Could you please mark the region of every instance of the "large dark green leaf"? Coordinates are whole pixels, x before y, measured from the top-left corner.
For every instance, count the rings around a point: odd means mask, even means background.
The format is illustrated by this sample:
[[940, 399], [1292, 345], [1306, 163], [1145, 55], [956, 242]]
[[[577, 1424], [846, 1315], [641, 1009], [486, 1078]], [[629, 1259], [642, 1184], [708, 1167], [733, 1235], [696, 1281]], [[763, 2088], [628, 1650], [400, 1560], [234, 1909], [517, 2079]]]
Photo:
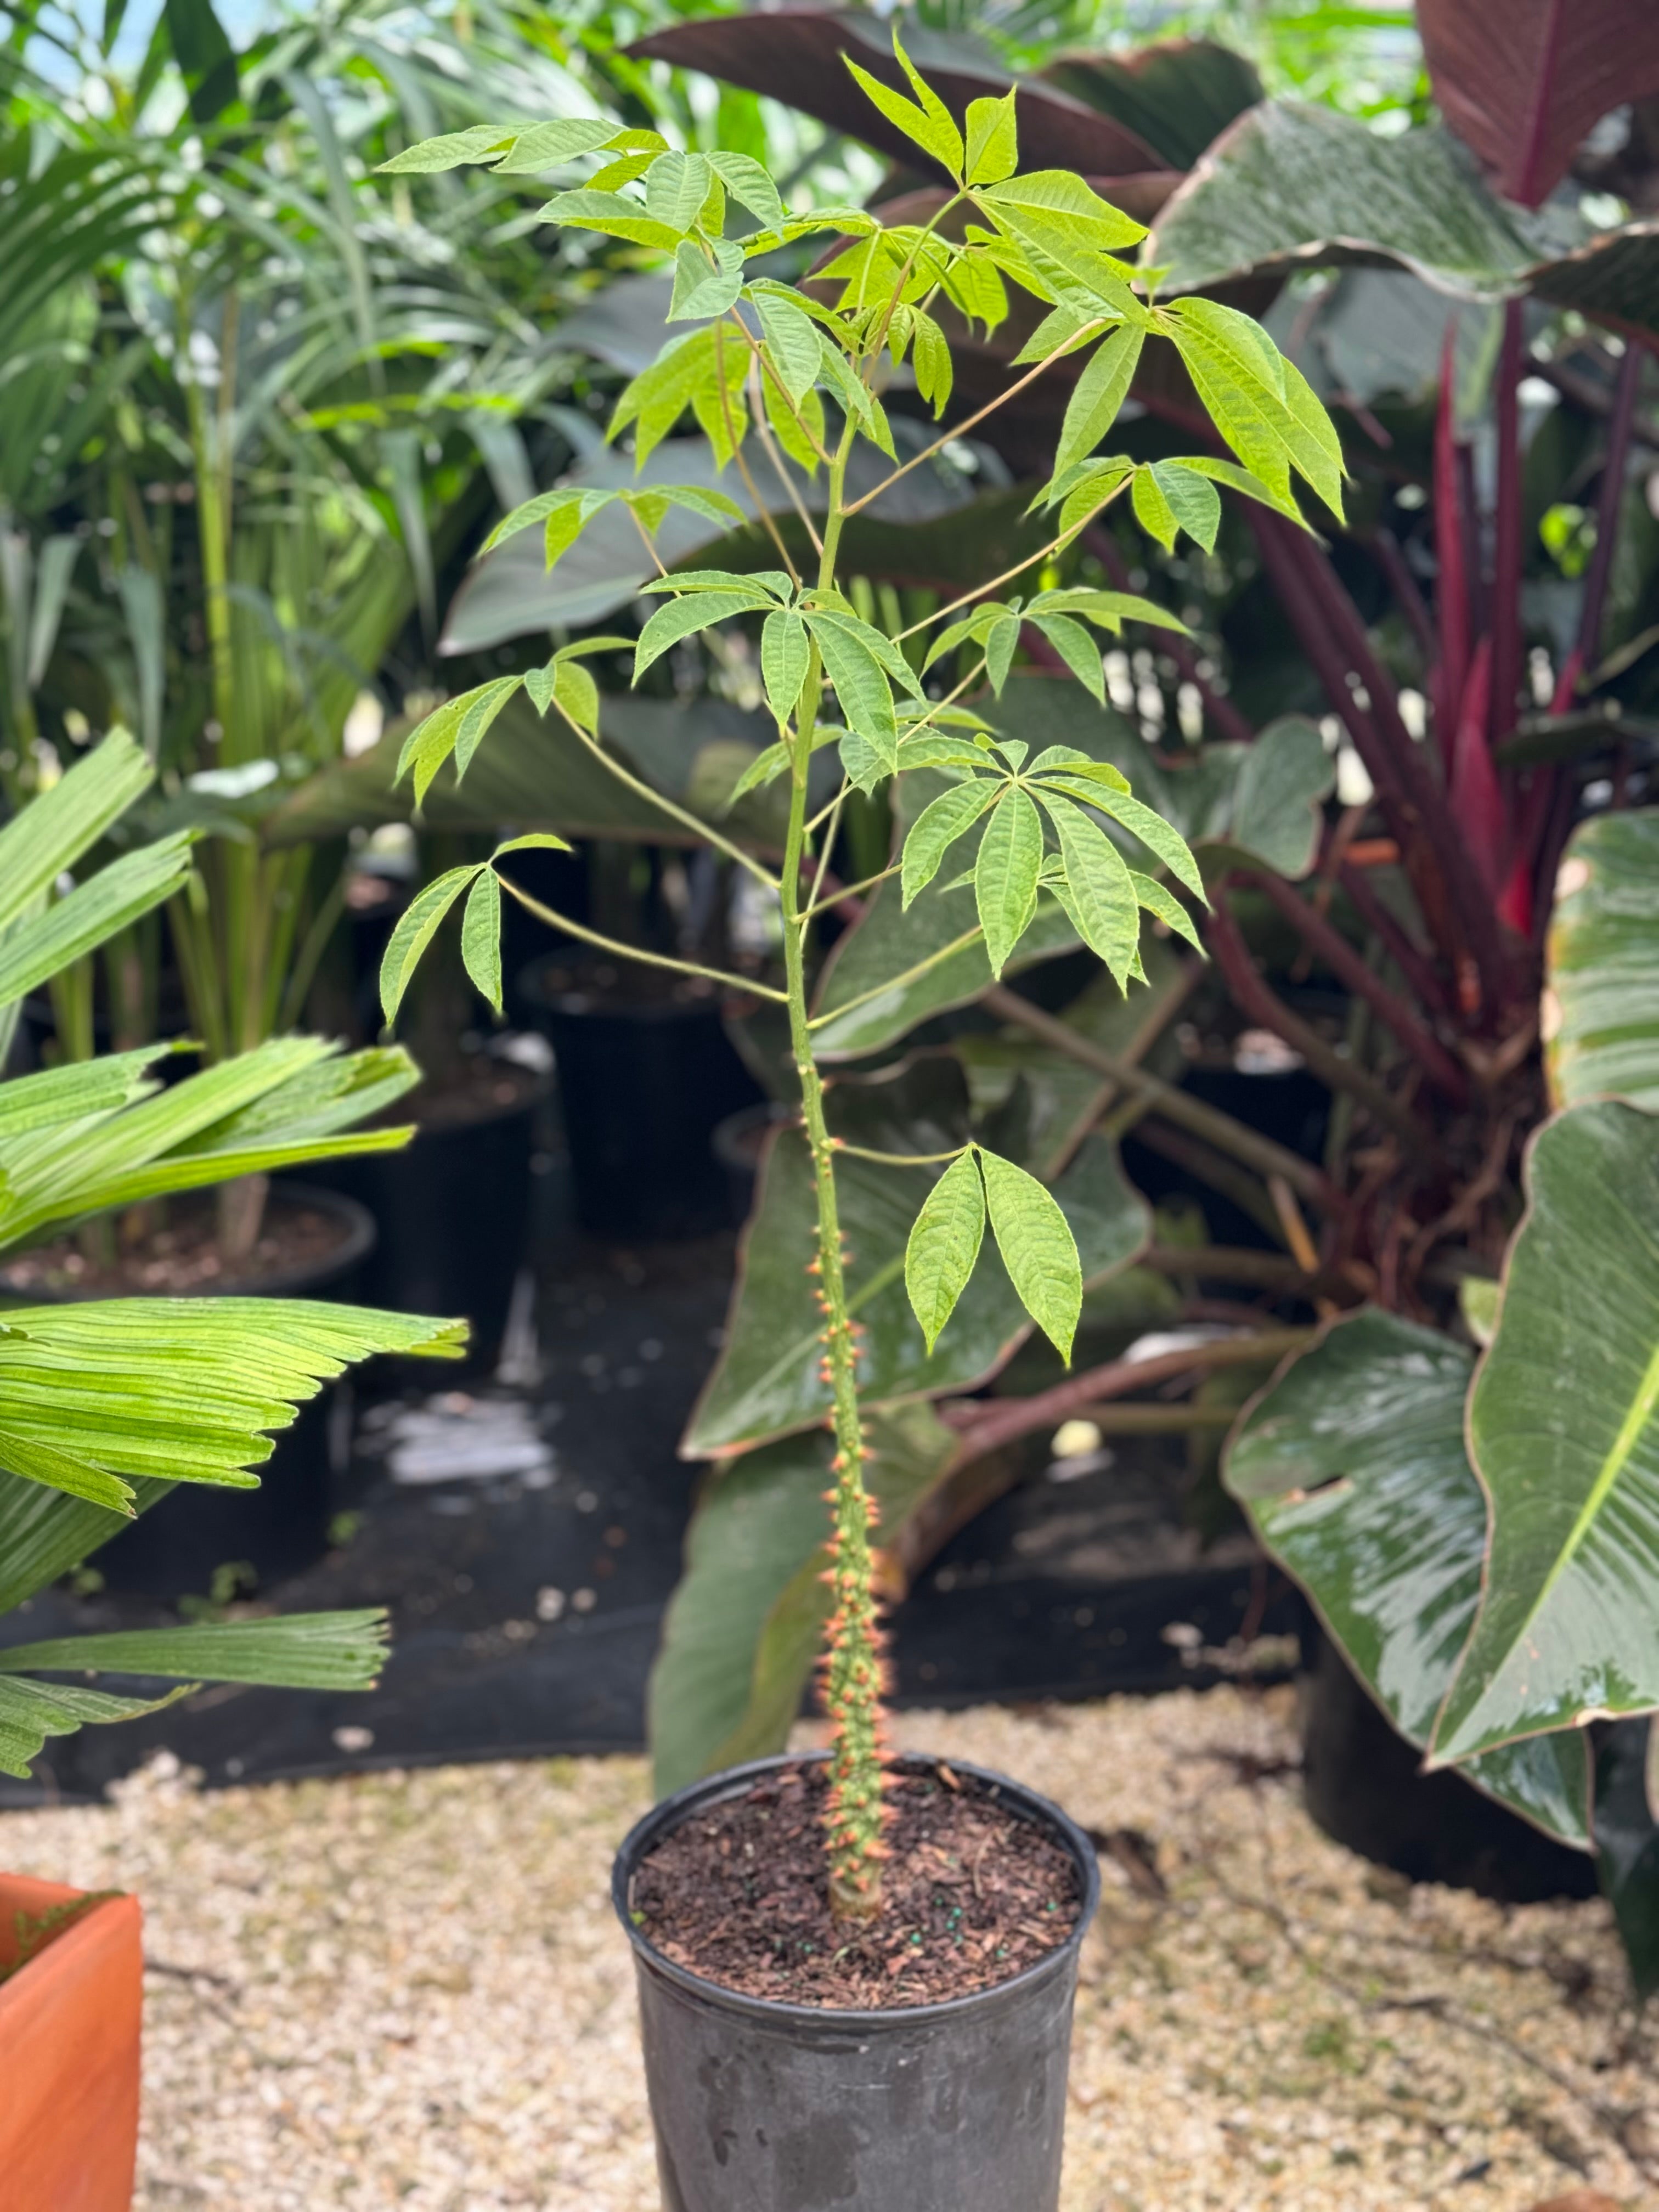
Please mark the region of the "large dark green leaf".
[[1534, 1136], [1525, 1170], [1528, 1209], [1508, 1255], [1498, 1329], [1472, 1392], [1468, 1424], [1473, 1455], [1492, 1503], [1490, 1560], [1484, 1604], [1433, 1738], [1436, 1759], [1455, 1759], [1521, 1736], [1659, 1706], [1659, 1120], [1619, 1103], [1571, 1108]]
[[[763, 1164], [756, 1210], [748, 1226], [721, 1355], [692, 1416], [682, 1448], [688, 1456], [714, 1455], [822, 1422], [831, 1400], [819, 1375], [821, 1316], [807, 1269], [816, 1214], [809, 1152], [796, 1128], [779, 1132]], [[841, 1220], [849, 1252], [850, 1310], [862, 1328], [859, 1381], [867, 1404], [965, 1389], [995, 1370], [1031, 1327], [1003, 1264], [989, 1244], [930, 1358], [904, 1287], [904, 1253], [913, 1223], [939, 1169], [896, 1168], [843, 1154], [836, 1169]], [[959, 1146], [969, 1136], [967, 1088], [958, 1065], [946, 1055], [926, 1055], [869, 1083], [841, 1082], [831, 1090], [827, 1105], [833, 1132], [871, 1148], [913, 1155]], [[1146, 1241], [1146, 1206], [1124, 1180], [1113, 1147], [1097, 1137], [1089, 1140], [1053, 1187], [1077, 1239], [1085, 1281], [1096, 1283], [1130, 1262]]]
[[1615, 1094], [1647, 1109], [1659, 1109], [1659, 811], [1606, 813], [1582, 824], [1569, 843], [1559, 875], [1547, 944], [1548, 975], [1541, 1018], [1551, 1091], [1558, 1103], [1570, 1106], [1595, 1097]]
[[1121, 53], [1087, 52], [1063, 54], [1043, 68], [1041, 78], [1134, 131], [1171, 169], [1186, 170], [1194, 165], [1227, 125], [1263, 97], [1261, 82], [1255, 66], [1243, 56], [1212, 40], [1176, 40]]
[[[799, 1707], [830, 1609], [830, 1591], [817, 1577], [825, 1564], [830, 1512], [823, 1498], [832, 1445], [827, 1435], [789, 1438], [748, 1453], [708, 1474], [688, 1535], [684, 1573], [671, 1602], [650, 1688], [649, 1729], [657, 1790], [665, 1794], [708, 1771], [781, 1748]], [[925, 1404], [873, 1409], [866, 1417], [866, 1479], [880, 1507], [879, 1541], [890, 1548], [902, 1534], [906, 1516], [937, 1480], [957, 1442]]]
[[1145, 248], [1148, 258], [1170, 269], [1165, 289], [1188, 292], [1259, 272], [1282, 274], [1347, 262], [1393, 261], [1440, 289], [1476, 298], [1498, 298], [1526, 289], [1529, 270], [1575, 242], [1555, 221], [1529, 215], [1494, 198], [1464, 147], [1443, 131], [1423, 130], [1384, 138], [1355, 117], [1296, 102], [1271, 100], [1248, 112], [1224, 134], [1165, 206]]
[[[1486, 1521], [1486, 1504], [1463, 1444], [1463, 1417], [1472, 1361], [1462, 1346], [1394, 1316], [1368, 1310], [1333, 1327], [1320, 1342], [1293, 1361], [1247, 1413], [1227, 1448], [1225, 1485], [1245, 1504], [1261, 1539], [1307, 1591], [1327, 1628], [1401, 1734], [1425, 1748], [1480, 1602]], [[1587, 1844], [1589, 1776], [1584, 1738], [1564, 1732], [1484, 1756], [1461, 1771], [1546, 1830], [1582, 1847]]]

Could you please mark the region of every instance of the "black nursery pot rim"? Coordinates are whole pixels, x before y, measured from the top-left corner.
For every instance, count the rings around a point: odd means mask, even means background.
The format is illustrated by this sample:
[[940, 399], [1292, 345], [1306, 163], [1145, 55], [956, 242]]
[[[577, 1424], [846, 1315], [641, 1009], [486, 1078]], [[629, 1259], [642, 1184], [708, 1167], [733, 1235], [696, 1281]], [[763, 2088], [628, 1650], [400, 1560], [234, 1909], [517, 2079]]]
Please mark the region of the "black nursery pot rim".
[[1043, 1978], [1068, 1971], [1098, 1907], [1100, 1881], [1097, 1856], [1083, 1830], [1048, 1799], [1003, 1773], [961, 1759], [918, 1753], [899, 1753], [886, 1763], [905, 1771], [935, 1771], [945, 1764], [1005, 1800], [1020, 1816], [1041, 1821], [1069, 1851], [1078, 1871], [1080, 1893], [1077, 1917], [1065, 1941], [1019, 1972], [975, 1990], [921, 2005], [876, 2008], [836, 2008], [757, 1997], [728, 1987], [667, 1959], [632, 1922], [629, 1897], [634, 1874], [649, 1851], [695, 1812], [708, 1805], [741, 1795], [757, 1779], [781, 1771], [827, 1763], [828, 1751], [781, 1753], [744, 1763], [698, 1780], [659, 1802], [628, 1832], [613, 1860], [611, 1900], [640, 1964], [699, 1999], [760, 2021], [866, 2033], [941, 2020], [1006, 1999]]

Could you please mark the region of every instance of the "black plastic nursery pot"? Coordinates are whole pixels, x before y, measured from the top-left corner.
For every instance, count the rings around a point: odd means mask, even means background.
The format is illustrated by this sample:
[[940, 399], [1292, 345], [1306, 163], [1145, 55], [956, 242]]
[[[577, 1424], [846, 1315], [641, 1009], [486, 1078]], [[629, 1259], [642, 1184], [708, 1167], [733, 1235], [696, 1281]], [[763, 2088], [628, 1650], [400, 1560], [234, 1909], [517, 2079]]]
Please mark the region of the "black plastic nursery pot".
[[538, 1115], [550, 1088], [550, 1080], [503, 1064], [502, 1086], [513, 1094], [504, 1101], [470, 1106], [464, 1115], [418, 1121], [415, 1138], [401, 1151], [349, 1156], [319, 1170], [325, 1186], [366, 1206], [376, 1224], [377, 1238], [364, 1257], [359, 1294], [366, 1304], [401, 1312], [466, 1316], [471, 1327], [466, 1359], [451, 1373], [493, 1370], [501, 1352], [516, 1279], [528, 1254], [532, 1223], [532, 1166]]
[[1421, 1773], [1421, 1754], [1395, 1731], [1329, 1638], [1310, 1628], [1304, 1637], [1309, 1668], [1301, 1681], [1304, 1802], [1310, 1817], [1333, 1838], [1370, 1860], [1416, 1880], [1465, 1887], [1509, 1905], [1594, 1895], [1598, 1887], [1594, 1859], [1542, 1832], [1452, 1770]]
[[724, 1031], [719, 990], [699, 977], [644, 983], [612, 963], [557, 952], [532, 964], [520, 979], [520, 994], [553, 1048], [578, 1219], [592, 1235], [623, 1239], [684, 1238], [726, 1226], [731, 1208], [726, 1171], [709, 1149], [713, 1130], [726, 1116], [757, 1101], [760, 1092]]
[[[212, 1596], [220, 1571], [246, 1570], [230, 1596], [299, 1571], [324, 1555], [334, 1504], [336, 1460], [344, 1458], [340, 1416], [349, 1408], [337, 1385], [302, 1405], [293, 1425], [278, 1433], [256, 1490], [228, 1489], [193, 1483], [180, 1485], [96, 1553], [95, 1567], [111, 1591], [172, 1600], [183, 1595]], [[337, 1220], [340, 1240], [332, 1253], [308, 1266], [223, 1282], [210, 1295], [325, 1297], [350, 1304], [362, 1298], [362, 1268], [375, 1244], [375, 1222], [362, 1206], [337, 1192], [283, 1182], [273, 1187], [272, 1204], [300, 1204]]]
[[[1057, 2212], [1073, 2013], [1081, 1944], [1099, 1899], [1099, 1869], [1087, 1838], [1058, 1808], [1006, 1778], [953, 1759], [951, 1765], [1020, 1818], [1042, 1825], [1074, 1859], [1081, 1901], [1077, 1922], [1064, 1944], [1010, 1979], [963, 1997], [890, 2011], [845, 2011], [772, 2002], [732, 1992], [669, 1960], [640, 1932], [630, 1914], [635, 1875], [653, 1848], [690, 1816], [803, 1760], [787, 1756], [745, 1764], [694, 1784], [657, 1805], [625, 1838], [613, 1867], [612, 1903], [634, 1948], [648, 2093], [656, 2136], [664, 2212], [825, 2212], [845, 2204], [862, 2212]], [[935, 1762], [908, 1756], [897, 1764], [927, 1771]]]

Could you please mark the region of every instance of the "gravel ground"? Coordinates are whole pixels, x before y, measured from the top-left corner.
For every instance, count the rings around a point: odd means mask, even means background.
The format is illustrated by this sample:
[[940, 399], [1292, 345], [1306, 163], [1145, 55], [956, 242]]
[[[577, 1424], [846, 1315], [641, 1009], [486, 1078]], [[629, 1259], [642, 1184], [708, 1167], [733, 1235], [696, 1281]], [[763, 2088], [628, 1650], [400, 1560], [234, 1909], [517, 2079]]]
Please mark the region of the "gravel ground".
[[[1504, 1910], [1456, 1892], [1410, 1887], [1326, 1842], [1299, 1809], [1289, 1692], [1220, 1690], [1088, 1706], [902, 1717], [899, 1741], [1001, 1767], [1061, 1800], [1079, 1820], [1120, 1836], [1083, 1964], [1063, 2208], [1073, 2212], [1515, 2212], [1579, 2189], [1631, 2209], [1659, 2207], [1659, 2035], [1634, 2023], [1607, 1912], [1599, 1903]], [[147, 1915], [146, 2122], [137, 2212], [302, 2212], [402, 2206], [412, 2212], [657, 2212], [627, 1955], [605, 1899], [611, 1850], [647, 1799], [643, 1765], [631, 1759], [484, 1765], [202, 1794], [163, 1759], [125, 1784], [111, 1807], [15, 1814], [0, 1819], [0, 1858], [16, 1870], [142, 1893]]]

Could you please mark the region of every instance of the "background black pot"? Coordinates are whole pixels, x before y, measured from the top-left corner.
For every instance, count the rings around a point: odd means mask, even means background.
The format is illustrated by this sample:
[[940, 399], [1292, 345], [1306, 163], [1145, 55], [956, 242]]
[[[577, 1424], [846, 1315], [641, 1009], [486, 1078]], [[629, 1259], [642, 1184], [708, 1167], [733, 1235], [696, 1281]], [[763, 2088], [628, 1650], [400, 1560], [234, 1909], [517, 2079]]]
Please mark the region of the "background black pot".
[[[238, 1587], [263, 1584], [310, 1565], [326, 1550], [337, 1471], [343, 1469], [350, 1448], [349, 1388], [337, 1384], [304, 1405], [293, 1425], [277, 1435], [271, 1456], [259, 1469], [260, 1486], [250, 1492], [182, 1484], [97, 1553], [96, 1568], [110, 1590], [172, 1600], [182, 1595], [234, 1595]], [[338, 1243], [330, 1255], [301, 1267], [221, 1281], [209, 1295], [329, 1297], [346, 1304], [362, 1300], [362, 1267], [375, 1246], [375, 1222], [362, 1206], [340, 1193], [281, 1182], [271, 1188], [271, 1206], [301, 1206], [329, 1217], [338, 1224]]]
[[551, 1041], [556, 1066], [557, 1091], [570, 1158], [574, 1207], [582, 1228], [599, 1237], [649, 1239], [697, 1236], [727, 1224], [730, 1203], [726, 1171], [710, 1152], [711, 1133], [722, 1118], [760, 1099], [760, 1092], [725, 1032], [718, 992], [698, 978], [665, 976], [662, 971], [623, 971], [608, 962], [557, 952], [533, 963], [520, 977], [519, 992], [537, 1025]]
[[[1011, 1812], [1046, 1826], [1073, 1856], [1083, 1902], [1076, 1926], [1065, 1944], [1012, 1979], [964, 1998], [884, 2012], [839, 2011], [763, 2001], [730, 1992], [663, 1958], [638, 1931], [629, 1912], [634, 1873], [656, 1843], [696, 1810], [746, 1790], [757, 1778], [799, 1762], [788, 1758], [757, 1761], [702, 1781], [662, 1802], [627, 1837], [614, 1864], [612, 1901], [635, 1950], [647, 2077], [657, 2137], [664, 2212], [821, 2212], [843, 2203], [862, 2212], [1054, 2212], [1058, 2201], [1072, 2019], [1080, 1944], [1098, 1902], [1098, 1865], [1085, 1836], [1053, 1805], [1005, 1778], [953, 1760], [953, 1771], [995, 1792]], [[927, 1771], [934, 1762], [911, 1756], [900, 1764]]]
[[1598, 1884], [1593, 1858], [1549, 1838], [1453, 1771], [1419, 1772], [1420, 1754], [1395, 1730], [1328, 1638], [1310, 1629], [1304, 1637], [1304, 1652], [1312, 1639], [1311, 1663], [1301, 1683], [1305, 1802], [1310, 1815], [1333, 1838], [1365, 1856], [1415, 1879], [1466, 1887], [1506, 1904], [1595, 1895]]
[[448, 1118], [419, 1121], [415, 1139], [402, 1151], [348, 1157], [316, 1171], [324, 1185], [368, 1208], [379, 1233], [362, 1262], [360, 1295], [365, 1303], [402, 1312], [465, 1316], [471, 1324], [467, 1359], [448, 1374], [492, 1371], [500, 1355], [515, 1282], [527, 1258], [532, 1224], [532, 1162], [538, 1121], [551, 1088], [550, 1079], [499, 1060], [505, 1101], [483, 1100]]

